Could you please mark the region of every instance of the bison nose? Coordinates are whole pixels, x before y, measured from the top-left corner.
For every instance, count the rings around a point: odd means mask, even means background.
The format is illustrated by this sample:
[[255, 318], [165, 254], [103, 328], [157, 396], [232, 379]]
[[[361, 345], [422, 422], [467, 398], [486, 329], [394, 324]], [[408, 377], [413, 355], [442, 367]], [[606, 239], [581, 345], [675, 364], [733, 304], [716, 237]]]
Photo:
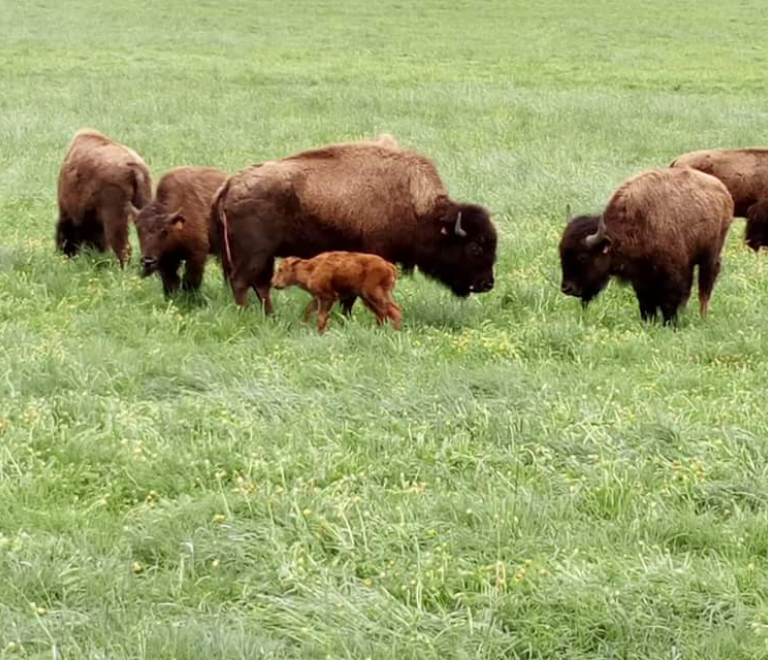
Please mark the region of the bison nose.
[[493, 277], [490, 277], [481, 281], [478, 286], [477, 289], [478, 292], [487, 292], [493, 289], [494, 285], [494, 281]]
[[145, 275], [151, 273], [156, 267], [158, 263], [158, 259], [153, 257], [144, 257], [141, 260]]
[[569, 282], [563, 282], [561, 286], [561, 290], [563, 294], [568, 295], [572, 295], [570, 296], [576, 295], [576, 290], [574, 286]]

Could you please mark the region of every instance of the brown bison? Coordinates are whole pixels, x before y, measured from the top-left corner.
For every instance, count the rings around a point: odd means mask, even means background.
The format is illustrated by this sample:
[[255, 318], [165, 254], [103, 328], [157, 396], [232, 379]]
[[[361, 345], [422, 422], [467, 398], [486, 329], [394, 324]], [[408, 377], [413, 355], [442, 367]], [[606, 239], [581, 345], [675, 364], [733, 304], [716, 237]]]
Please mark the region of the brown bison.
[[580, 298], [585, 305], [602, 291], [612, 275], [631, 284], [638, 298], [641, 316], [644, 320], [655, 317], [660, 307], [665, 323], [674, 322], [679, 307], [687, 301], [692, 286], [694, 266], [698, 266], [700, 310], [702, 316], [706, 315], [709, 299], [721, 266], [720, 253], [733, 216], [733, 201], [725, 186], [715, 178], [689, 168], [676, 168], [642, 173], [624, 182], [614, 194], [602, 215], [590, 215], [570, 218], [560, 243], [563, 293]]
[[402, 315], [400, 307], [392, 300], [392, 292], [397, 280], [397, 272], [394, 266], [380, 257], [370, 254], [337, 251], [324, 253], [307, 260], [291, 257], [283, 259], [272, 279], [272, 286], [279, 290], [296, 284], [314, 296], [304, 312], [303, 322], [308, 321], [312, 313], [318, 312], [318, 331], [322, 333], [326, 329], [329, 314], [335, 302], [359, 296], [367, 307], [376, 315], [378, 324], [382, 324], [389, 318], [396, 329], [400, 328]]
[[152, 187], [150, 174], [142, 158], [133, 150], [94, 130], [86, 129], [77, 132], [69, 146], [61, 170], [58, 183], [59, 218], [56, 231], [57, 248], [68, 256], [75, 256], [83, 245], [103, 252], [108, 248], [113, 250], [123, 266], [130, 258], [131, 250], [128, 235], [129, 215], [133, 207], [141, 207], [150, 202]]
[[[249, 287], [255, 289], [267, 313], [273, 312], [269, 293], [275, 257], [294, 256], [308, 258], [327, 251], [348, 251], [374, 253], [407, 269], [417, 267], [428, 276], [445, 284], [458, 296], [489, 291], [493, 286], [497, 236], [487, 211], [480, 206], [451, 200], [433, 163], [420, 154], [398, 148], [392, 137], [380, 140], [333, 145], [247, 168], [229, 178], [212, 205], [213, 222], [223, 234], [225, 249], [224, 262], [237, 304], [246, 305]], [[355, 299], [342, 300], [348, 312]]]
[[723, 182], [733, 198], [735, 207], [734, 215], [747, 219], [744, 239], [748, 246], [756, 251], [768, 244], [768, 149], [756, 149], [717, 149], [696, 151], [682, 155], [672, 162], [671, 167], [690, 167], [716, 177]]
[[[209, 167], [181, 166], [171, 170], [162, 177], [158, 185], [154, 200], [141, 210], [135, 209], [136, 217], [135, 221], [141, 248], [143, 273], [145, 277], [157, 272], [162, 279], [164, 292], [167, 296], [178, 290], [180, 283], [184, 290], [199, 290], [203, 277], [206, 260], [209, 254], [220, 254], [219, 238], [210, 232], [210, 212], [212, 200], [217, 190], [227, 180], [227, 174], [221, 170]], [[178, 272], [183, 261], [185, 265], [184, 276], [180, 279]]]

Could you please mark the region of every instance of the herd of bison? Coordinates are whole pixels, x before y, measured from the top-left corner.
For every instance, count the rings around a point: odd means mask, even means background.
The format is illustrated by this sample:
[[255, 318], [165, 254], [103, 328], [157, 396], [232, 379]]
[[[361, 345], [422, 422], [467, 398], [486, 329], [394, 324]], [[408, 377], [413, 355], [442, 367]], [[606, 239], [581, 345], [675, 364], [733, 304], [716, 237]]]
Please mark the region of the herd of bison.
[[[100, 251], [112, 250], [123, 266], [130, 260], [129, 226], [132, 219], [138, 234], [144, 276], [158, 273], [168, 297], [180, 288], [193, 292], [200, 287], [209, 255], [217, 256], [238, 305], [246, 305], [250, 288], [254, 290], [268, 315], [273, 312], [270, 289], [298, 285], [313, 295], [303, 318], [318, 312], [318, 330], [325, 330], [332, 306], [338, 301], [347, 315], [359, 296], [381, 324], [388, 319], [399, 328], [402, 312], [391, 296], [397, 277], [395, 263], [408, 272], [416, 268], [462, 297], [492, 290], [498, 237], [488, 211], [479, 205], [455, 201], [449, 196], [434, 164], [423, 155], [403, 148], [387, 133], [371, 140], [337, 144], [250, 166], [230, 176], [214, 167], [180, 166], [162, 176], [153, 195], [152, 176], [137, 152], [94, 130], [80, 130], [68, 147], [58, 182], [57, 247], [71, 257], [84, 246]], [[660, 309], [665, 323], [673, 322], [691, 293], [694, 267], [698, 267], [700, 311], [704, 316], [721, 266], [721, 250], [734, 215], [747, 217], [745, 240], [754, 251], [768, 244], [768, 149], [724, 149], [693, 152], [679, 157], [668, 167], [643, 172], [620, 184], [601, 214], [571, 217], [570, 210], [560, 244], [563, 292], [587, 304], [615, 277], [633, 286], [643, 319], [655, 318]], [[283, 258], [275, 273], [275, 258]]]

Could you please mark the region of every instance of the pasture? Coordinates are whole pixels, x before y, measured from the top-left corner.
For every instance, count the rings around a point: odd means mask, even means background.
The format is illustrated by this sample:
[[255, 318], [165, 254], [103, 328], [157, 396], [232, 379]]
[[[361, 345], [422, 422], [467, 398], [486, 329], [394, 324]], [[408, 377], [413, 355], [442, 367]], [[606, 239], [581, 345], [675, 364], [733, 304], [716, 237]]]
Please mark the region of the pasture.
[[[768, 256], [753, 254], [742, 245], [743, 220], [733, 223], [708, 319], [698, 318], [694, 296], [677, 329], [641, 324], [633, 292], [614, 284], [586, 310], [559, 292], [558, 242], [568, 202], [577, 212], [598, 211], [623, 178], [695, 148], [767, 145], [765, 86], [767, 16], [762, 3], [548, 1], [544, 2], [219, 2], [47, 3], [0, 0], [0, 606], [0, 658], [175, 660], [484, 658], [493, 659], [753, 660], [768, 657], [768, 418], [766, 414]], [[111, 255], [65, 260], [53, 250], [56, 178], [69, 138], [89, 125], [138, 150], [155, 176], [178, 164], [212, 164], [229, 170], [327, 143], [386, 133], [434, 160], [454, 198], [483, 204], [491, 210], [501, 238], [494, 291], [462, 302], [420, 275], [401, 278], [394, 296], [403, 308], [403, 331], [381, 328], [361, 305], [347, 323], [336, 310], [324, 337], [298, 321], [308, 295], [295, 289], [274, 293], [275, 317], [236, 309], [217, 265], [209, 264], [201, 300], [164, 300], [158, 278], [140, 279], [135, 231], [133, 263], [122, 272]]]

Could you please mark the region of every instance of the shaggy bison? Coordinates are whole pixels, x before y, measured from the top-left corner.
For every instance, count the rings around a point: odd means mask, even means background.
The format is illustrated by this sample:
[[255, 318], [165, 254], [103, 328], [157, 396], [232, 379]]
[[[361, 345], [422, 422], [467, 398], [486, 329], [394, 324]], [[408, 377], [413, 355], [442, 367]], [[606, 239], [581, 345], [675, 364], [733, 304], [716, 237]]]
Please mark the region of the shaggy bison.
[[768, 149], [756, 149], [717, 149], [696, 151], [682, 155], [672, 162], [671, 167], [690, 167], [716, 177], [723, 182], [734, 200], [734, 215], [746, 218], [745, 241], [749, 247], [756, 251], [763, 246], [768, 246]]
[[690, 294], [694, 266], [698, 266], [700, 313], [705, 316], [714, 284], [720, 270], [720, 253], [733, 216], [733, 201], [725, 186], [715, 178], [689, 168], [676, 168], [642, 173], [624, 182], [614, 194], [602, 215], [589, 215], [570, 218], [560, 243], [563, 293], [580, 298], [585, 305], [605, 287], [612, 275], [631, 284], [637, 296], [643, 320], [654, 317], [660, 307], [665, 323], [674, 322], [679, 307], [685, 304]]
[[[267, 313], [273, 312], [269, 292], [275, 257], [294, 256], [308, 258], [327, 251], [352, 251], [376, 254], [409, 270], [416, 266], [428, 276], [448, 286], [458, 296], [489, 291], [493, 286], [497, 236], [487, 211], [480, 206], [451, 200], [432, 161], [417, 153], [399, 148], [390, 136], [383, 140], [341, 144], [303, 152], [283, 159], [252, 166], [230, 177], [217, 195], [212, 207], [213, 222], [224, 235], [225, 263], [237, 304], [246, 305], [249, 287], [255, 289]], [[347, 312], [353, 300], [344, 300]]]
[[133, 207], [142, 207], [150, 201], [152, 188], [150, 174], [142, 158], [133, 150], [94, 130], [86, 129], [77, 132], [67, 150], [58, 181], [58, 198], [59, 216], [56, 232], [56, 242], [58, 249], [68, 256], [75, 256], [83, 245], [103, 252], [108, 248], [113, 250], [123, 267], [130, 258], [131, 251], [128, 236], [129, 215]]
[[312, 313], [318, 311], [318, 331], [325, 332], [330, 311], [336, 301], [352, 297], [361, 297], [364, 303], [376, 316], [379, 324], [390, 318], [396, 330], [400, 328], [402, 315], [400, 307], [393, 300], [391, 295], [397, 279], [396, 267], [376, 255], [338, 251], [324, 253], [307, 260], [291, 257], [282, 260], [272, 280], [272, 286], [279, 290], [296, 284], [314, 296], [304, 312], [304, 322], [308, 321]]
[[[181, 283], [184, 290], [197, 290], [201, 283], [208, 254], [220, 254], [219, 238], [211, 234], [209, 221], [211, 202], [217, 190], [227, 179], [226, 173], [221, 170], [209, 167], [182, 166], [173, 169], [164, 175], [158, 184], [155, 199], [141, 210], [134, 209], [142, 257], [143, 275], [148, 276], [157, 272], [162, 280], [164, 292], [167, 296], [176, 291]], [[185, 265], [183, 280], [179, 277], [178, 271], [183, 261]]]

